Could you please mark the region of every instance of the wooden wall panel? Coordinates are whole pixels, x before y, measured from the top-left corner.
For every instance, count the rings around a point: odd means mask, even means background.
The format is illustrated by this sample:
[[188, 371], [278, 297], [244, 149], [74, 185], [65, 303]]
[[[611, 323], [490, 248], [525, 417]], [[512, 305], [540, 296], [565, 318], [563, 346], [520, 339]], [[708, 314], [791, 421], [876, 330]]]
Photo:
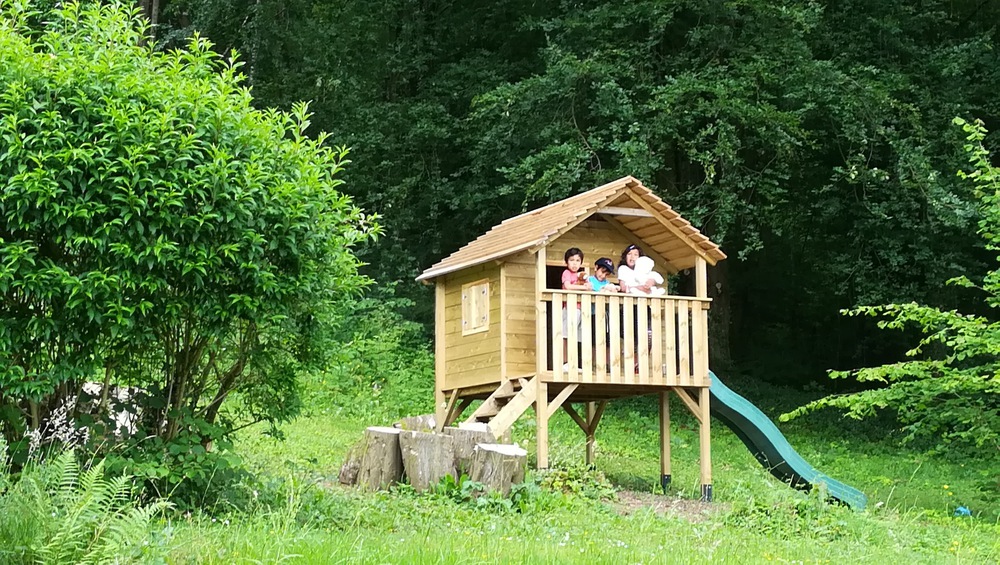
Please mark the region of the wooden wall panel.
[[[456, 388], [500, 382], [500, 314], [500, 267], [492, 262], [470, 268], [445, 276], [444, 309], [445, 326], [444, 330], [445, 348], [445, 361], [443, 385], [444, 390], [452, 390]], [[462, 320], [461, 293], [462, 285], [477, 281], [483, 279], [489, 280], [490, 310], [489, 331], [462, 336]]]
[[622, 250], [631, 244], [630, 240], [620, 231], [607, 222], [594, 219], [590, 219], [583, 222], [550, 244], [547, 248], [547, 264], [564, 264], [563, 258], [566, 250], [572, 247], [580, 248], [584, 253], [584, 266], [592, 272], [594, 261], [603, 256], [610, 258], [617, 267]]
[[502, 314], [504, 322], [504, 374], [510, 378], [536, 373], [535, 274], [535, 256], [525, 251], [509, 258], [502, 266], [504, 281], [504, 310]]

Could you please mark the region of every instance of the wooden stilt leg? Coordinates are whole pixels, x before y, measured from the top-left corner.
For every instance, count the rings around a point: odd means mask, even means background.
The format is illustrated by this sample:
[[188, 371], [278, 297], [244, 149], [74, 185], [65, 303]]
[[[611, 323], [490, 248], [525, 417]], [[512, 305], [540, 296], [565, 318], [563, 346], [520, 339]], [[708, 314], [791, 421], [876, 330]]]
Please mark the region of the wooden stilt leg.
[[595, 462], [595, 442], [594, 417], [596, 413], [596, 402], [586, 402], [586, 420], [588, 427], [586, 434], [586, 451], [585, 462], [588, 467], [593, 467]]
[[448, 405], [444, 391], [437, 389], [435, 391], [435, 419], [436, 425], [435, 427], [437, 431], [441, 431], [444, 427], [448, 409]]
[[700, 448], [701, 480], [702, 489], [701, 499], [709, 503], [712, 499], [712, 477], [710, 435], [710, 396], [708, 387], [701, 387], [699, 391], [700, 429]]
[[537, 460], [536, 465], [538, 469], [548, 469], [548, 399], [547, 384], [540, 379], [536, 379], [537, 392], [536, 397], [536, 440]]
[[661, 461], [661, 474], [660, 481], [662, 490], [666, 492], [669, 487], [671, 480], [671, 456], [670, 433], [669, 390], [659, 393], [660, 415], [660, 439]]

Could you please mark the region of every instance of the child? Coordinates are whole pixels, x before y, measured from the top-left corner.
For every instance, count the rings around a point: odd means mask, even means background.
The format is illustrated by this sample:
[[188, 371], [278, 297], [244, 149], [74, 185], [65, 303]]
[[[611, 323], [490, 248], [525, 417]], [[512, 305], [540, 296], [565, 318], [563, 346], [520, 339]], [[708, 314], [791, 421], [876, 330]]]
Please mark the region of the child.
[[561, 278], [563, 290], [591, 290], [591, 286], [586, 281], [586, 273], [581, 270], [583, 263], [584, 256], [582, 251], [578, 248], [568, 248], [563, 257], [567, 267], [563, 272]]
[[656, 283], [654, 279], [638, 280], [635, 271], [636, 262], [638, 258], [644, 255], [641, 249], [636, 245], [633, 244], [626, 247], [622, 253], [617, 275], [620, 289], [623, 292], [630, 292], [636, 289], [647, 295]]
[[[594, 292], [616, 293], [621, 290], [619, 286], [614, 284], [607, 280], [608, 275], [612, 273], [614, 269], [614, 265], [610, 258], [602, 257], [595, 262], [595, 274], [588, 279]], [[608, 337], [606, 337], [606, 367], [611, 365], [609, 323], [607, 320], [607, 305], [605, 305], [605, 322], [603, 330]]]
[[610, 259], [605, 257], [600, 257], [595, 263], [595, 274], [588, 278], [592, 290], [596, 292], [618, 292], [620, 288], [606, 279], [614, 271], [614, 265]]
[[[564, 255], [566, 266], [561, 278], [563, 290], [579, 290], [590, 291], [592, 287], [586, 280], [586, 273], [581, 268], [583, 264], [583, 252], [578, 248], [568, 248]], [[568, 326], [568, 313], [566, 308], [563, 308], [563, 359], [568, 359], [568, 340], [567, 336]], [[574, 322], [577, 327], [577, 341], [581, 341], [581, 320], [580, 303], [577, 299]], [[562, 368], [568, 371], [570, 365], [566, 362]]]

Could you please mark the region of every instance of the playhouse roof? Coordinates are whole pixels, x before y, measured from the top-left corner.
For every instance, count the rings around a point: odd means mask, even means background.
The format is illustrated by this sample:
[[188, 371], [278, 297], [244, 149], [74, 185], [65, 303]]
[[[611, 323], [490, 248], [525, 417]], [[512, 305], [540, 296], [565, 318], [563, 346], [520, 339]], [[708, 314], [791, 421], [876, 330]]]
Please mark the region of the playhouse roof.
[[634, 236], [678, 269], [690, 268], [694, 265], [696, 257], [702, 257], [712, 266], [727, 256], [711, 241], [635, 178], [627, 176], [591, 190], [506, 220], [425, 271], [416, 280], [426, 280], [483, 263], [499, 259], [518, 252], [545, 246], [594, 214], [602, 214], [605, 219]]

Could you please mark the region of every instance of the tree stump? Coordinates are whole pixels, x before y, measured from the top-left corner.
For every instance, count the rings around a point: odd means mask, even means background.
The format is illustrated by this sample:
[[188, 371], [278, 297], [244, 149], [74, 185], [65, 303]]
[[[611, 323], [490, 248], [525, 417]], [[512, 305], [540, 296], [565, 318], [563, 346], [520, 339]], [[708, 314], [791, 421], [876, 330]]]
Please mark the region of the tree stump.
[[452, 437], [444, 434], [435, 434], [416, 431], [401, 431], [399, 435], [399, 441], [402, 458], [403, 468], [410, 484], [418, 492], [423, 492], [436, 485], [446, 474], [456, 478], [454, 441]]
[[511, 485], [523, 482], [525, 474], [526, 459], [527, 451], [516, 446], [504, 444], [481, 444], [477, 445], [474, 451], [471, 468], [470, 479], [484, 484], [488, 491], [499, 491], [505, 496], [509, 494]]
[[393, 426], [405, 430], [427, 432], [434, 432], [436, 425], [435, 414], [425, 414], [423, 415], [404, 417]]
[[358, 474], [360, 469], [362, 456], [364, 451], [364, 442], [360, 441], [351, 447], [345, 460], [340, 470], [338, 478], [340, 483], [345, 485], [352, 486], [357, 483]]
[[357, 484], [366, 490], [383, 490], [396, 483], [402, 479], [403, 469], [399, 440], [400, 429], [374, 426], [366, 429], [364, 434], [361, 460], [357, 477]]
[[482, 443], [491, 444], [496, 441], [492, 434], [483, 425], [483, 429], [474, 429], [447, 427], [443, 429], [443, 434], [451, 436], [454, 440], [455, 463], [457, 474], [462, 474], [469, 475], [471, 468], [471, 464], [474, 451], [476, 445]]

